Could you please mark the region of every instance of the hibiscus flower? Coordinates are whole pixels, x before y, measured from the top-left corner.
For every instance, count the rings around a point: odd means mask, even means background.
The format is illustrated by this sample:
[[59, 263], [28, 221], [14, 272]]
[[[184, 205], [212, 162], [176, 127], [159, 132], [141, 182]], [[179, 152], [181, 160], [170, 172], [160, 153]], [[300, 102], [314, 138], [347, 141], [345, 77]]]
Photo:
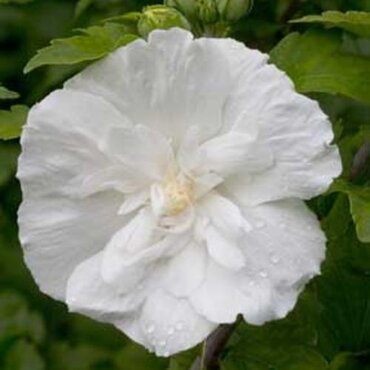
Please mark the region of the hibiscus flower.
[[20, 238], [26, 262], [41, 290], [55, 298], [66, 302], [69, 309], [112, 324], [158, 355], [167, 356], [198, 344], [221, 323], [232, 323], [240, 313], [247, 322], [258, 325], [285, 316], [294, 306], [298, 296], [309, 279], [320, 272], [320, 266], [325, 254], [325, 237], [314, 214], [307, 207], [303, 201], [324, 192], [342, 169], [337, 147], [331, 144], [333, 137], [331, 124], [316, 102], [295, 92], [293, 84], [286, 74], [268, 63], [268, 56], [231, 39], [193, 38], [191, 33], [178, 29], [151, 32], [148, 41], [139, 40], [119, 49], [66, 82], [64, 88], [53, 92], [32, 109], [22, 135], [18, 174], [24, 198], [19, 211]]

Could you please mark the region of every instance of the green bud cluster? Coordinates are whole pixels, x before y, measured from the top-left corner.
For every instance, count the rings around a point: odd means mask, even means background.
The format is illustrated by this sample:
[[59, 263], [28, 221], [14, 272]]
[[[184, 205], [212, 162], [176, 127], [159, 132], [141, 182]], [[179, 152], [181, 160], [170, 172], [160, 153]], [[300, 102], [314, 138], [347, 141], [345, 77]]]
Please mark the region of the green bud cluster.
[[189, 19], [197, 19], [204, 23], [209, 24], [221, 21], [233, 22], [238, 20], [249, 13], [253, 6], [253, 0], [165, 0], [166, 5], [177, 9], [185, 15]]
[[169, 29], [173, 27], [178, 27], [190, 30], [191, 27], [185, 16], [179, 11], [174, 8], [168, 6], [162, 5], [152, 5], [144, 8], [140, 19], [138, 23], [138, 30], [141, 36], [146, 37], [152, 31], [156, 29]]
[[193, 19], [198, 16], [197, 15], [197, 1], [195, 0], [165, 0], [165, 4], [170, 7], [176, 8], [177, 9], [188, 18]]
[[217, 6], [217, 2], [214, 0], [196, 0], [198, 17], [202, 22], [206, 24], [210, 24], [214, 23], [218, 21], [219, 17]]
[[238, 20], [249, 13], [252, 10], [254, 1], [252, 0], [217, 0], [217, 5], [220, 16], [224, 20], [233, 22]]

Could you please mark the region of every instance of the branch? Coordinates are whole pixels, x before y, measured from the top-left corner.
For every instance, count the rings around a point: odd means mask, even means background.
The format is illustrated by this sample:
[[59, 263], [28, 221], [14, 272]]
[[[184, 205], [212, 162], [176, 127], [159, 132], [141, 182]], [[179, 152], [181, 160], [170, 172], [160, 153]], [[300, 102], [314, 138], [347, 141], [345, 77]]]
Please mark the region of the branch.
[[350, 175], [350, 179], [351, 181], [355, 181], [360, 179], [364, 176], [368, 175], [370, 172], [370, 141], [366, 141], [361, 147], [356, 154], [354, 158], [352, 163]]
[[217, 328], [206, 340], [203, 354], [203, 358], [197, 357], [192, 366], [190, 370], [219, 370], [219, 357], [234, 329], [236, 325], [235, 323], [231, 325], [222, 325]]

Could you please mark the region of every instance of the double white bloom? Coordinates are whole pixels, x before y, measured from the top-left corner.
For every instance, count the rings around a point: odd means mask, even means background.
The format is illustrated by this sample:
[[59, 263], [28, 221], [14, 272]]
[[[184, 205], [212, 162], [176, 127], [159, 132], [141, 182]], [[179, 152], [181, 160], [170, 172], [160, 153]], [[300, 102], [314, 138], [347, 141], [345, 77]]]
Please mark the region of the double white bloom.
[[325, 253], [325, 238], [315, 217], [301, 199], [308, 199], [323, 192], [342, 169], [337, 148], [330, 145], [333, 135], [330, 123], [316, 102], [296, 93], [289, 78], [274, 66], [267, 64], [268, 56], [230, 39], [194, 39], [190, 33], [178, 29], [152, 32], [148, 42], [140, 40], [120, 49], [68, 81], [63, 89], [52, 93], [32, 109], [22, 137], [22, 151], [18, 171], [24, 198], [19, 213], [20, 234], [26, 261], [41, 289], [55, 298], [66, 301], [70, 309], [113, 324], [135, 340], [160, 355], [166, 356], [193, 346], [204, 339], [220, 323], [231, 323], [240, 312], [249, 323], [257, 324], [283, 317], [292, 309], [305, 283], [318, 272]]

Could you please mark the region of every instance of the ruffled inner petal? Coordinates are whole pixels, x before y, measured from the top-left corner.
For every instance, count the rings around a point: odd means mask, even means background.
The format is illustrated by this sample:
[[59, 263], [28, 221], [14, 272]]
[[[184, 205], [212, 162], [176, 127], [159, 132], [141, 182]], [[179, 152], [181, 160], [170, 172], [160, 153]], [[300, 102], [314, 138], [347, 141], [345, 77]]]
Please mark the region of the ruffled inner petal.
[[103, 279], [108, 283], [116, 286], [123, 291], [127, 291], [131, 289], [145, 277], [150, 277], [161, 264], [161, 261], [167, 259], [180, 251], [189, 241], [189, 235], [185, 233], [179, 235], [175, 233], [164, 233], [157, 228], [156, 220], [150, 210], [144, 208], [124, 227], [114, 235], [104, 249], [104, 254], [101, 271]]
[[105, 139], [101, 144], [104, 151], [117, 158], [130, 168], [148, 177], [148, 181], [161, 180], [174, 168], [174, 161], [173, 152], [169, 141], [158, 131], [142, 125], [138, 125], [128, 129], [122, 128], [113, 128], [109, 130]]
[[191, 241], [182, 251], [167, 262], [163, 267], [163, 282], [164, 286], [169, 292], [175, 296], [182, 297], [188, 296], [192, 292], [200, 285], [205, 277], [205, 273], [207, 262], [207, 255], [204, 246], [198, 244], [193, 241]]
[[198, 201], [197, 211], [199, 216], [204, 218], [210, 222], [218, 231], [232, 240], [236, 240], [243, 236], [243, 234], [252, 228], [248, 221], [243, 215], [237, 205], [230, 200], [224, 197], [215, 191], [209, 193], [203, 198]]
[[103, 259], [103, 253], [100, 252], [86, 260], [77, 266], [68, 281], [66, 297], [66, 301], [70, 310], [84, 313], [98, 320], [113, 322], [118, 318], [127, 313], [134, 311], [139, 308], [145, 299], [144, 292], [138, 291], [134, 293], [123, 295], [121, 290], [107, 283], [102, 279], [101, 272], [101, 266]]
[[208, 250], [211, 257], [218, 263], [222, 266], [229, 268], [233, 270], [238, 270], [242, 268], [245, 264], [245, 257], [239, 248], [235, 240], [231, 240], [226, 237], [221, 233], [213, 226], [209, 224], [205, 231], [205, 237]]
[[234, 272], [224, 268], [216, 263], [209, 261], [205, 279], [203, 283], [190, 297], [190, 301], [197, 312], [205, 317], [212, 322], [219, 323], [230, 323], [235, 321], [238, 314], [244, 311], [250, 302], [240, 289], [239, 286], [238, 276]]
[[204, 167], [225, 178], [231, 175], [242, 171], [243, 173], [250, 174], [261, 172], [265, 170], [273, 165], [273, 155], [268, 146], [258, 141], [258, 137], [254, 137], [248, 134], [233, 132], [228, 133], [210, 140], [201, 145], [199, 149], [202, 154], [204, 162]]
[[[124, 286], [131, 273], [135, 274], [136, 268], [138, 277], [143, 274], [139, 272], [144, 272], [146, 263], [152, 259], [158, 257], [162, 251], [149, 248], [159, 239], [154, 230], [155, 225], [155, 221], [148, 210], [144, 209], [125, 226], [115, 234], [113, 236], [105, 248], [102, 266], [102, 277], [107, 283], [114, 284], [118, 286]], [[131, 279], [129, 279], [127, 289], [132, 288]], [[128, 267], [132, 268], [129, 271]]]

